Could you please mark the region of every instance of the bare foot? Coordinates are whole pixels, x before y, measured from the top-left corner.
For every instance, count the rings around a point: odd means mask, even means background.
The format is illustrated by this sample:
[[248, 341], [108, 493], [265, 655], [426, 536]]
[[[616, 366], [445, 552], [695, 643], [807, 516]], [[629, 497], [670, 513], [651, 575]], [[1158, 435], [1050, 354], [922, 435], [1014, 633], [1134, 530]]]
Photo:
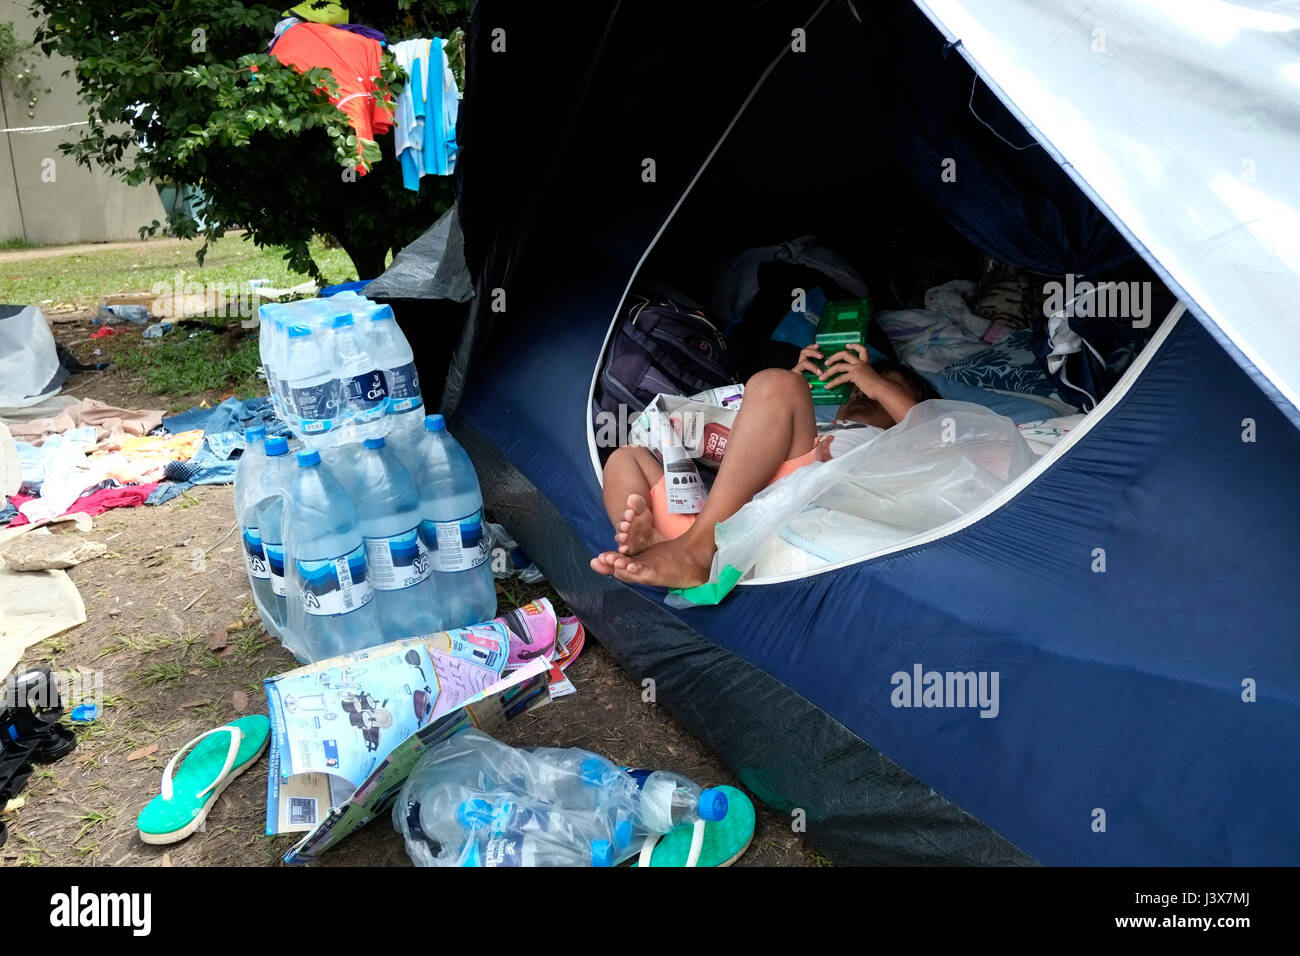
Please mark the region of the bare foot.
[[688, 588], [707, 582], [710, 577], [714, 549], [712, 541], [687, 534], [675, 539], [659, 542], [632, 556], [606, 552], [597, 558], [603, 563], [612, 555], [611, 570], [602, 573], [612, 573], [617, 579], [631, 583], [670, 588]]
[[590, 567], [598, 573], [608, 576], [614, 574], [614, 561], [622, 556], [616, 551], [607, 551], [599, 554], [590, 561]]
[[618, 546], [618, 552], [627, 555], [633, 555], [667, 539], [654, 529], [651, 511], [644, 497], [636, 492], [628, 495], [627, 507], [622, 520], [616, 527], [614, 536]]

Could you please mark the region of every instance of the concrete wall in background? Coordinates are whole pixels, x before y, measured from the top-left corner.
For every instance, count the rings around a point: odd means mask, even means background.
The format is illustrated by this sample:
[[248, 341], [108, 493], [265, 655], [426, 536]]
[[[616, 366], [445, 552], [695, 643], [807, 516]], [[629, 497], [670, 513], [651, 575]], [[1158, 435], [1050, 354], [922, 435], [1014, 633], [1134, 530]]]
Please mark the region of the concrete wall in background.
[[[17, 237], [36, 244], [71, 243], [138, 239], [138, 228], [166, 217], [155, 187], [131, 187], [98, 169], [90, 171], [59, 151], [58, 144], [74, 140], [85, 127], [72, 127], [45, 133], [0, 133], [0, 241]], [[37, 89], [51, 88], [50, 94], [38, 94], [34, 117], [29, 117], [27, 101], [6, 85], [0, 89], [0, 129], [84, 122], [88, 118], [84, 107], [79, 104], [75, 77], [60, 75], [73, 64], [64, 57], [47, 57], [32, 51], [40, 78]], [[13, 22], [19, 35], [30, 39], [36, 26], [24, 0], [0, 0], [0, 21]], [[44, 181], [48, 176], [52, 159], [54, 182]]]

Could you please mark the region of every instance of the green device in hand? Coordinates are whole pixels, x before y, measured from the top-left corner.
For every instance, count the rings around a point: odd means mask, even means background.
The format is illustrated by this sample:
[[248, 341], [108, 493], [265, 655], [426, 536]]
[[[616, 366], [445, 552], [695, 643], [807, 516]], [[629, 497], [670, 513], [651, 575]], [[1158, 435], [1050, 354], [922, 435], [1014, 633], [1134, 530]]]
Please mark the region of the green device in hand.
[[[851, 344], [863, 345], [871, 317], [871, 301], [867, 298], [829, 302], [822, 309], [815, 337], [815, 341], [823, 355], [822, 367], [825, 368], [825, 361]], [[842, 405], [848, 400], [852, 387], [848, 382], [830, 389], [814, 374], [805, 372], [805, 377], [810, 383], [814, 405]]]

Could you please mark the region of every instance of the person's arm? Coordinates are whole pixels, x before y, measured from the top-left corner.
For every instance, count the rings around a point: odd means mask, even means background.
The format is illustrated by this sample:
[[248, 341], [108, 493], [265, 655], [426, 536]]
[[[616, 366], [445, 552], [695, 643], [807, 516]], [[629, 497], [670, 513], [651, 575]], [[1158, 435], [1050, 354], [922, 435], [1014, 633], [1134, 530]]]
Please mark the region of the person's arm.
[[865, 396], [876, 401], [895, 423], [900, 422], [917, 402], [905, 387], [880, 375], [870, 366], [866, 346], [851, 343], [846, 349], [831, 356], [826, 363], [826, 371], [821, 375], [827, 387], [831, 388], [850, 382]]

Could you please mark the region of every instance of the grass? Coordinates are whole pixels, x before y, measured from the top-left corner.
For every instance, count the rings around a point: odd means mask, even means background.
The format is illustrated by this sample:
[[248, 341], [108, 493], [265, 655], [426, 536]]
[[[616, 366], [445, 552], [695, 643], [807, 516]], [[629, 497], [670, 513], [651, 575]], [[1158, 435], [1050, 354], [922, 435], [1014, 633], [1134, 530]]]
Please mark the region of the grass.
[[260, 358], [257, 338], [243, 334], [232, 347], [214, 330], [201, 329], [190, 334], [179, 328], [168, 336], [147, 345], [132, 339], [122, 351], [114, 350], [112, 356], [121, 369], [141, 376], [147, 389], [155, 395], [190, 395], [215, 389], [232, 391], [240, 397], [250, 397], [266, 393], [265, 383], [257, 377]]
[[102, 808], [91, 808], [83, 809], [74, 819], [74, 823], [81, 824], [78, 832], [71, 842], [71, 849], [80, 855], [87, 856], [99, 849], [101, 843], [97, 840], [88, 844], [80, 844], [81, 840], [93, 831], [98, 829], [118, 816], [121, 811], [117, 808], [109, 806]]
[[53, 854], [40, 847], [30, 838], [23, 834], [15, 833], [14, 836], [20, 848], [20, 854], [17, 862], [19, 866], [35, 867], [41, 865], [42, 856], [48, 857], [52, 860], [56, 859]]
[[38, 244], [30, 242], [20, 237], [13, 237], [8, 239], [0, 240], [0, 252], [32, 249], [38, 247]]
[[151, 665], [142, 671], [129, 674], [143, 685], [147, 687], [162, 683], [169, 683], [182, 680], [186, 675], [186, 669], [184, 665], [176, 661], [164, 661]]
[[[183, 283], [240, 284], [256, 279], [266, 279], [272, 287], [284, 288], [304, 282], [308, 277], [290, 270], [279, 248], [260, 249], [239, 236], [228, 236], [212, 244], [202, 267], [194, 258], [203, 241], [196, 240], [179, 243], [168, 241], [143, 242], [132, 248], [82, 252], [0, 264], [0, 301], [20, 303], [95, 305], [110, 294], [150, 291], [155, 284], [166, 283], [170, 291], [181, 272]], [[320, 239], [310, 243], [311, 254], [322, 272], [332, 282], [348, 281], [356, 277], [350, 260], [341, 249], [328, 249]]]

